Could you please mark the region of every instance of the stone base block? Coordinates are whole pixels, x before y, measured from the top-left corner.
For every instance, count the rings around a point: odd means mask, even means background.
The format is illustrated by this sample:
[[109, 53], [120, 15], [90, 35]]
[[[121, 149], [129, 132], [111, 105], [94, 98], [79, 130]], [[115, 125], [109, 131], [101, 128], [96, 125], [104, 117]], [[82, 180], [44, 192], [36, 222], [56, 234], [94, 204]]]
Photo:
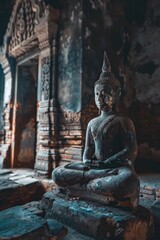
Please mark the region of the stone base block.
[[1, 218], [0, 225], [0, 238], [1, 240], [6, 239], [28, 240], [26, 239], [34, 240], [44, 240], [46, 235], [45, 225], [46, 221], [42, 218], [37, 216], [38, 215], [33, 214], [28, 210], [21, 207], [22, 206], [16, 206], [18, 207], [13, 207], [9, 209], [0, 212], [0, 220]]
[[151, 207], [151, 211], [153, 215], [154, 220], [155, 230], [156, 239], [160, 239], [160, 201], [158, 201], [154, 203]]
[[46, 217], [54, 218], [61, 222], [74, 228], [78, 231], [88, 236], [94, 237], [95, 239], [100, 240], [148, 240], [152, 238], [153, 234], [153, 222], [152, 217], [150, 213], [145, 207], [139, 206], [136, 210], [132, 211], [127, 211], [122, 209], [104, 205], [97, 203], [74, 198], [67, 198], [65, 194], [61, 194], [56, 190], [45, 194], [41, 202], [41, 207], [46, 211]]
[[35, 208], [31, 207], [27, 209], [27, 205], [23, 205], [25, 206], [16, 206], [0, 212], [0, 240], [61, 240], [67, 233], [67, 229], [60, 223], [51, 219], [46, 220], [40, 216], [38, 216], [33, 213], [39, 213], [38, 208], [35, 212], [36, 207]]

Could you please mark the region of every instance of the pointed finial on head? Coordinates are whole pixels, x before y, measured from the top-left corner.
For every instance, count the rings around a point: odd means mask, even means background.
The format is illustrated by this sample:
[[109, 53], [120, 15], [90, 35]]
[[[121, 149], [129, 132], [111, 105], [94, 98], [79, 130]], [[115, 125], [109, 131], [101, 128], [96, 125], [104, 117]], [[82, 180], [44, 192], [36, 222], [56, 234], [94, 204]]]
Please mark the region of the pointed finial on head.
[[96, 87], [96, 86], [101, 84], [105, 85], [105, 88], [108, 88], [113, 90], [115, 94], [115, 104], [114, 109], [116, 110], [118, 108], [119, 98], [121, 93], [120, 82], [116, 79], [114, 75], [111, 71], [111, 66], [108, 58], [107, 55], [106, 50], [104, 53], [104, 57], [103, 62], [102, 71], [98, 80], [96, 81], [94, 86]]
[[106, 78], [106, 80], [110, 80], [112, 78], [111, 67], [108, 57], [106, 52], [105, 50], [104, 55], [103, 62], [102, 71], [100, 75], [100, 76], [99, 80], [100, 79]]

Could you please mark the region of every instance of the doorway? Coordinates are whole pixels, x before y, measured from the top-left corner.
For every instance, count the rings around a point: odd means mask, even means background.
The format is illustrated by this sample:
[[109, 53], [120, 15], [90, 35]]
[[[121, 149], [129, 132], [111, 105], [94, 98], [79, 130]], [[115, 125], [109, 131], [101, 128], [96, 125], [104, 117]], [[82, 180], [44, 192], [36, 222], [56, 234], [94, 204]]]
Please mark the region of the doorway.
[[15, 129], [13, 151], [14, 151], [13, 158], [13, 162], [12, 167], [27, 168], [32, 168], [34, 167], [36, 151], [36, 130], [37, 126], [36, 125], [37, 103], [37, 93], [38, 71], [38, 57], [34, 57], [21, 64], [18, 65], [17, 70], [17, 84], [15, 96], [15, 107], [16, 109], [14, 119], [14, 127]]

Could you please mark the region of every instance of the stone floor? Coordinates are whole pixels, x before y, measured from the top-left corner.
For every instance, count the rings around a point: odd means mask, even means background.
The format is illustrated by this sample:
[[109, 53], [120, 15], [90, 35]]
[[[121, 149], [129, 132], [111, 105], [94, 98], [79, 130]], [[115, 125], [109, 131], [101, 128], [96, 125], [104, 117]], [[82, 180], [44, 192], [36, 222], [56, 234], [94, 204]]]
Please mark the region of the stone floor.
[[49, 191], [55, 186], [54, 182], [50, 179], [39, 179], [35, 177], [35, 173], [33, 169], [0, 169], [0, 192], [3, 188], [4, 190], [8, 185], [11, 186], [15, 184], [21, 186], [26, 186], [40, 182], [43, 187], [45, 191]]
[[[1, 169], [0, 172], [0, 210], [2, 210], [14, 206], [21, 204], [24, 204], [31, 201], [40, 200], [45, 192], [49, 191], [55, 187], [54, 181], [46, 179], [37, 179], [34, 174], [34, 171], [30, 169]], [[160, 174], [142, 174], [138, 177], [140, 177], [140, 204], [150, 209], [154, 203], [160, 199]], [[89, 240], [93, 239], [82, 235], [78, 233], [72, 229], [68, 228], [68, 235], [63, 240], [75, 240], [73, 239], [82, 240]]]
[[76, 240], [74, 239], [79, 240], [93, 240], [93, 238], [85, 236], [72, 229], [67, 227], [68, 229], [68, 235], [66, 237], [65, 236], [63, 240]]
[[141, 174], [140, 177], [140, 183], [141, 189], [140, 193], [141, 197], [143, 197], [151, 200], [156, 201], [160, 200], [160, 174]]
[[45, 190], [39, 180], [34, 177], [34, 174], [33, 170], [27, 169], [15, 169], [11, 170], [7, 169], [1, 169], [0, 172], [0, 210], [2, 210], [16, 205], [23, 204], [24, 204], [30, 201], [37, 200], [41, 199], [41, 198], [45, 192]]
[[[1, 210], [20, 204], [24, 204], [28, 202], [29, 201], [40, 200], [45, 191], [49, 191], [55, 187], [54, 183], [52, 180], [44, 179], [39, 179], [35, 178], [34, 171], [31, 169], [0, 169], [0, 210]], [[64, 237], [64, 240], [92, 240], [92, 238], [88, 237], [85, 236], [79, 233], [72, 229], [67, 227], [68, 229], [68, 233], [66, 237]], [[37, 190], [40, 190], [38, 197], [30, 193], [30, 200], [28, 197], [28, 188], [32, 189], [32, 192], [37, 192]], [[18, 202], [20, 190], [18, 190], [20, 188], [23, 196], [20, 197], [24, 197], [19, 200]], [[9, 195], [11, 196], [7, 198], [8, 194]]]

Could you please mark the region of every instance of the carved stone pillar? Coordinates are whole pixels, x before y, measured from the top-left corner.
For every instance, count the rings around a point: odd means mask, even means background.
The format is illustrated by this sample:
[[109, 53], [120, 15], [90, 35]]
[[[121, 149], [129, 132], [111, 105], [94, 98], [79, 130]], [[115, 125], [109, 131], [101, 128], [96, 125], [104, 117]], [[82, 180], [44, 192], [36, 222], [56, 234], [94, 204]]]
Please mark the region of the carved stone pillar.
[[4, 75], [5, 86], [4, 87], [4, 100], [3, 119], [3, 125], [4, 123], [3, 130], [1, 135], [0, 154], [0, 168], [8, 167], [11, 165], [10, 160], [10, 154], [12, 138], [12, 101], [11, 97], [12, 87], [12, 81], [13, 77], [12, 75], [10, 63], [5, 54], [3, 51], [5, 49], [1, 49], [0, 54], [0, 63], [2, 67]]
[[55, 165], [56, 159], [56, 145], [57, 147], [56, 133], [57, 129], [56, 128], [57, 114], [55, 94], [55, 90], [53, 92], [52, 89], [55, 89], [55, 72], [54, 64], [56, 60], [55, 45], [55, 40], [57, 32], [57, 23], [59, 16], [59, 12], [56, 10], [48, 6], [46, 9], [45, 16], [39, 23], [35, 28], [35, 31], [37, 35], [39, 43], [40, 52], [39, 87], [38, 93], [37, 124], [37, 150], [35, 168], [38, 176], [49, 176], [52, 170]]

